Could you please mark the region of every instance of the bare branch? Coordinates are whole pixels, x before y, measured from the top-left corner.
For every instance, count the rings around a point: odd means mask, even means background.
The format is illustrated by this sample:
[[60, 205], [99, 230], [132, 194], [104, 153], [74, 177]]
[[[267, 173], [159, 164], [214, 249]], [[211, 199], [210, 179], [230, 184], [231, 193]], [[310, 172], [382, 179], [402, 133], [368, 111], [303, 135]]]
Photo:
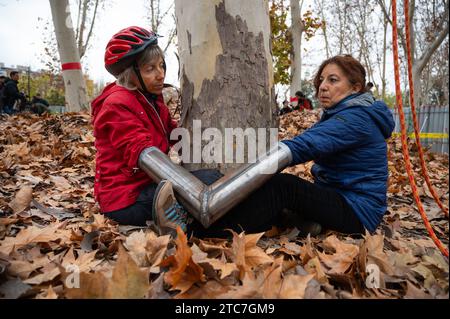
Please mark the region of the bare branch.
[[[377, 0], [377, 1], [381, 8], [386, 19], [392, 27], [392, 21], [390, 15], [387, 10], [384, 2], [382, 1], [384, 0]], [[406, 57], [406, 38], [403, 32], [402, 28], [398, 28], [398, 37], [400, 40], [401, 45], [404, 53]]]
[[169, 32], [169, 34], [168, 41], [163, 51], [165, 54], [167, 50], [176, 34], [176, 28], [175, 28], [173, 29]]
[[161, 21], [165, 18], [167, 14], [169, 14], [171, 10], [174, 5], [174, 3], [172, 3], [169, 7], [164, 13], [160, 15], [161, 19]]
[[90, 0], [84, 0], [83, 2], [82, 15], [80, 24], [79, 28], [78, 47], [80, 58], [84, 56], [85, 51], [85, 47], [83, 45], [83, 39], [86, 21], [87, 12], [89, 1]]
[[[430, 59], [432, 55], [439, 47], [446, 37], [448, 36], [449, 32], [449, 24], [447, 24], [447, 25], [439, 34], [431, 44], [430, 44], [417, 62], [417, 66], [416, 68], [419, 74], [420, 74]], [[448, 7], [447, 9], [447, 14], [448, 12]]]
[[80, 23], [81, 11], [82, 5], [81, 0], [77, 0], [78, 4], [78, 11], [77, 18], [76, 31], [75, 38], [78, 39], [79, 35]]
[[84, 51], [86, 50], [90, 40], [93, 30], [95, 22], [95, 21], [97, 14], [98, 5], [100, 0], [95, 0], [95, 5], [92, 20], [90, 27], [90, 29], [87, 37], [86, 40], [84, 47]]

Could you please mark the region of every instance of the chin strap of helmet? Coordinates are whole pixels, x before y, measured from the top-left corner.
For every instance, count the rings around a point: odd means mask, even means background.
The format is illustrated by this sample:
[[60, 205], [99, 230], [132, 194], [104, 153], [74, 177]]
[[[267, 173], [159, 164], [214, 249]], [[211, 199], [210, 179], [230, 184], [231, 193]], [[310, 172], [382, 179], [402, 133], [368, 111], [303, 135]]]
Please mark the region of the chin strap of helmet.
[[136, 75], [137, 76], [141, 86], [141, 90], [144, 94], [148, 93], [146, 86], [143, 80], [136, 60], [135, 62], [134, 60], [133, 64], [133, 68]]

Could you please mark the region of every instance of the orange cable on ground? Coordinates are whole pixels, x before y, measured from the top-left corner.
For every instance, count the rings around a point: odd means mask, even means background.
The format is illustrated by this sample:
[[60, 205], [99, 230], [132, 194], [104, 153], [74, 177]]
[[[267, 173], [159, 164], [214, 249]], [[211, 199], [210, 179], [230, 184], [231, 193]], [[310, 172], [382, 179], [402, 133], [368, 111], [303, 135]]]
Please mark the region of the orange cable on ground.
[[414, 86], [412, 74], [412, 66], [411, 45], [409, 21], [409, 0], [404, 0], [405, 19], [407, 55], [408, 67], [408, 76], [410, 92], [410, 98], [411, 110], [413, 118], [415, 137], [416, 144], [417, 144], [420, 161], [421, 169], [427, 185], [434, 199], [445, 215], [448, 219], [448, 208], [445, 207], [440, 200], [434, 188], [431, 183], [428, 172], [426, 166], [422, 146], [420, 140], [420, 133], [416, 110], [415, 106], [414, 91]]
[[405, 118], [403, 110], [402, 98], [400, 86], [399, 61], [398, 53], [397, 18], [396, 0], [392, 0], [392, 24], [393, 28], [392, 32], [393, 38], [393, 56], [395, 79], [396, 99], [401, 125], [401, 135], [402, 149], [405, 160], [406, 169], [413, 194], [415, 200], [420, 214], [424, 222], [426, 228], [430, 236], [443, 255], [447, 257], [449, 256], [448, 251], [437, 237], [429, 222], [420, 199], [414, 177], [412, 170], [406, 137], [407, 137], [405, 122]]

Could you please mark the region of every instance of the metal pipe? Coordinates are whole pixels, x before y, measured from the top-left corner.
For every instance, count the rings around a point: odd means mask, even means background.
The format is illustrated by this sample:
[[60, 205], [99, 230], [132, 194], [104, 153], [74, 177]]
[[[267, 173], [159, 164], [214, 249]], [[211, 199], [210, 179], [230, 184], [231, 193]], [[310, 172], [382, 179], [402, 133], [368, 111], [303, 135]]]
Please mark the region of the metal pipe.
[[292, 160], [292, 155], [288, 147], [284, 144], [279, 142], [276, 146], [257, 159], [255, 163], [246, 164], [234, 171], [224, 176], [209, 186], [204, 184], [187, 170], [181, 166], [174, 164], [168, 156], [155, 147], [146, 148], [141, 153], [139, 157], [139, 167], [151, 177], [155, 182], [159, 182], [164, 179], [169, 180], [173, 185], [177, 198], [190, 213], [206, 228], [223, 216], [243, 200], [255, 190], [260, 187], [275, 174], [288, 166]]

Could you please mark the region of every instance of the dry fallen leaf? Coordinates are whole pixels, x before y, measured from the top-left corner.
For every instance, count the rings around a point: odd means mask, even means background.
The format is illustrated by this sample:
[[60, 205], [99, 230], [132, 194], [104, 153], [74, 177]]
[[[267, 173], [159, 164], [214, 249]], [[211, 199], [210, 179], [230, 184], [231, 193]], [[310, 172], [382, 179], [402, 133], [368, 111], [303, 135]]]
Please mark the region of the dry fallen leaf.
[[230, 263], [224, 262], [218, 259], [211, 259], [207, 258], [209, 259], [203, 261], [209, 263], [214, 269], [220, 271], [220, 279], [222, 279], [228, 276], [235, 271], [239, 270], [238, 269], [235, 263]]
[[153, 273], [159, 273], [160, 269], [159, 264], [163, 259], [167, 251], [167, 248], [170, 241], [170, 235], [158, 236], [152, 232], [148, 232], [147, 235], [147, 246], [146, 244], [147, 259], [151, 265], [150, 272]]
[[138, 266], [143, 267], [149, 266], [148, 264], [147, 253], [146, 249], [147, 241], [145, 233], [142, 230], [138, 232], [134, 232], [129, 236], [126, 239], [124, 246], [129, 250], [130, 254], [138, 265]]
[[63, 190], [70, 189], [71, 187], [70, 183], [67, 180], [67, 179], [61, 176], [57, 176], [49, 175], [50, 179], [55, 185], [55, 186], [61, 190]]
[[73, 248], [71, 248], [64, 257], [61, 263], [62, 266], [66, 268], [70, 266], [70, 265], [78, 267], [78, 272], [88, 272], [95, 269], [96, 266], [100, 264], [102, 260], [95, 259], [95, 255], [97, 254], [98, 250], [94, 250], [90, 252], [83, 252], [82, 250], [78, 250], [77, 253], [78, 257], [76, 259], [73, 250]]
[[33, 189], [29, 186], [23, 186], [19, 191], [9, 205], [13, 211], [15, 213], [19, 213], [23, 211], [27, 208], [28, 208], [32, 200], [33, 196]]
[[15, 218], [0, 218], [0, 225], [5, 226], [16, 223], [19, 219]]
[[384, 236], [375, 234], [376, 235], [371, 235], [367, 233], [364, 237], [365, 241], [364, 242], [363, 249], [367, 249], [367, 264], [376, 264], [380, 269], [380, 270], [389, 275], [391, 275], [394, 273], [394, 269], [388, 259], [388, 257], [383, 250], [384, 246]]
[[149, 269], [145, 269], [143, 270], [138, 267], [134, 261], [121, 245], [119, 249], [117, 264], [115, 265], [111, 280], [109, 283], [107, 291], [107, 298], [120, 299], [126, 298], [129, 299], [144, 298], [148, 292], [150, 287], [149, 282]]
[[268, 299], [274, 299], [280, 297], [280, 292], [282, 284], [282, 271], [283, 257], [279, 257], [272, 263], [271, 267], [267, 268], [264, 272], [265, 278], [264, 284], [262, 288], [262, 294], [263, 298]]
[[240, 281], [242, 281], [242, 285], [237, 285], [233, 286], [226, 292], [217, 296], [217, 298], [224, 299], [249, 299], [262, 298], [262, 288], [265, 280], [265, 276], [263, 272], [260, 272], [255, 275], [249, 273], [245, 273], [244, 278]]
[[43, 228], [39, 228], [35, 226], [30, 226], [27, 228], [23, 229], [14, 237], [7, 237], [2, 241], [0, 241], [0, 252], [8, 255], [15, 249], [17, 249], [29, 244], [42, 242], [44, 243], [57, 240], [66, 240], [71, 237], [69, 231], [59, 229], [63, 223], [55, 223]]
[[[325, 234], [314, 237], [300, 238], [296, 229], [273, 228], [262, 240], [261, 234], [234, 234], [233, 239], [201, 238], [178, 239], [176, 250], [172, 248], [170, 236], [158, 236], [148, 228], [132, 232], [130, 227], [119, 226], [100, 213], [92, 193], [95, 179], [95, 149], [90, 114], [65, 114], [40, 115], [27, 114], [4, 118], [0, 121], [0, 179], [2, 179], [0, 197], [0, 235], [0, 278], [10, 278], [0, 284], [0, 296], [37, 298], [319, 298], [448, 298], [448, 265], [428, 235], [415, 205], [404, 164], [400, 140], [395, 138], [389, 140], [388, 213], [375, 234], [359, 238], [337, 233], [331, 238]], [[448, 155], [425, 151], [425, 155], [432, 183], [444, 204], [448, 207]], [[320, 109], [309, 112], [292, 112], [280, 118], [280, 139], [290, 138], [302, 132], [315, 123], [320, 116]], [[428, 190], [423, 188], [422, 200], [433, 227], [440, 238], [447, 242], [448, 234], [448, 223], [437, 205], [430, 199]], [[367, 276], [366, 266], [374, 263], [380, 270], [380, 289], [370, 289], [364, 284]], [[313, 161], [288, 168], [284, 171], [310, 181]], [[419, 188], [425, 184], [418, 166], [417, 148], [411, 140], [409, 146]], [[71, 289], [76, 273], [71, 266], [78, 270], [81, 288]], [[163, 259], [169, 262], [168, 268], [159, 266]], [[39, 211], [27, 208], [35, 202]], [[164, 284], [165, 278], [177, 285]], [[52, 223], [55, 218], [66, 223]], [[23, 196], [23, 188], [31, 189]]]
[[174, 255], [168, 257], [161, 262], [160, 266], [165, 267], [170, 267], [169, 271], [165, 275], [164, 280], [171, 286], [173, 290], [180, 290], [180, 294], [186, 292], [191, 286], [197, 282], [205, 281], [203, 270], [200, 266], [193, 261], [192, 256], [192, 251], [188, 245], [186, 236], [179, 226], [177, 229], [177, 238], [175, 239], [176, 247], [176, 251]]
[[[79, 274], [79, 287], [69, 288], [66, 289], [65, 294], [66, 298], [73, 299], [102, 299], [106, 298], [110, 279], [106, 278], [104, 274], [100, 272], [92, 273], [87, 273], [83, 272]], [[67, 282], [68, 279], [67, 275], [63, 277], [64, 282]]]
[[46, 290], [36, 297], [36, 299], [58, 299], [58, 295], [56, 293], [53, 289], [52, 285], [50, 285]]
[[89, 273], [82, 272], [80, 275], [79, 288], [70, 288], [66, 290], [66, 297], [70, 298], [79, 299], [105, 298], [110, 299], [129, 299], [144, 298], [148, 293], [150, 288], [149, 279], [149, 273], [148, 269], [141, 270], [125, 250], [119, 245], [118, 259], [114, 267], [111, 278], [108, 278], [103, 272]]
[[355, 259], [359, 252], [359, 247], [355, 245], [351, 244], [347, 244], [342, 242], [334, 235], [328, 237], [323, 241], [324, 245], [331, 248], [335, 250], [335, 252], [331, 254], [327, 254], [320, 252], [318, 254], [321, 261], [330, 269], [328, 273], [340, 274], [345, 272], [355, 261]]
[[318, 282], [322, 283], [326, 283], [328, 281], [326, 275], [320, 262], [318, 257], [313, 257], [315, 258], [310, 259], [304, 268], [308, 273], [313, 274], [315, 275], [315, 279], [319, 281]]
[[286, 299], [300, 299], [304, 298], [307, 286], [310, 281], [314, 276], [314, 273], [309, 275], [303, 275], [305, 276], [297, 275], [290, 275], [284, 278], [281, 287], [279, 298]]
[[406, 293], [404, 297], [406, 299], [431, 299], [431, 295], [430, 295], [421, 289], [418, 288], [408, 281], [407, 282], [407, 288]]
[[269, 256], [260, 248], [256, 245], [258, 241], [264, 234], [264, 233], [245, 235], [245, 233], [238, 234], [231, 230], [233, 236], [232, 251], [233, 260], [236, 265], [240, 271], [240, 278], [243, 279], [245, 275], [245, 273], [251, 271], [253, 267], [261, 266], [267, 263], [270, 263], [274, 260]]
[[60, 274], [60, 270], [56, 267], [54, 269], [49, 272], [45, 272], [43, 273], [23, 281], [24, 283], [32, 285], [39, 285], [43, 283], [51, 281], [55, 278]]

